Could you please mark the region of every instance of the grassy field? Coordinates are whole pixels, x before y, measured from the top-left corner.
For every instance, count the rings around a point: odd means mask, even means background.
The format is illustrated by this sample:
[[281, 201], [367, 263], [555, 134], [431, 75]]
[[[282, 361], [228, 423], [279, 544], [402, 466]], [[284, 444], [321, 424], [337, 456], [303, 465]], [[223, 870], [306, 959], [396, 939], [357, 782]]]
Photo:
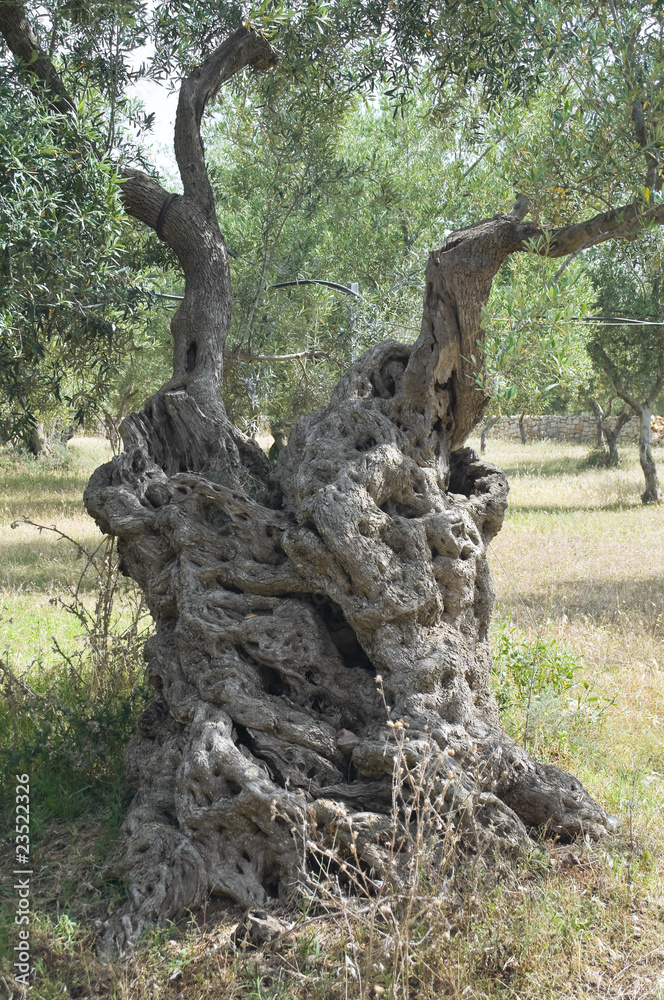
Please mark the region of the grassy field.
[[[219, 900], [180, 925], [151, 932], [128, 962], [103, 967], [94, 956], [94, 925], [121, 899], [122, 887], [102, 882], [103, 861], [128, 801], [118, 759], [145, 696], [136, 677], [136, 635], [130, 660], [114, 681], [112, 662], [105, 683], [94, 690], [83, 675], [88, 639], [80, 621], [57, 602], [77, 580], [84, 563], [71, 542], [25, 524], [10, 528], [22, 516], [57, 528], [89, 548], [99, 544], [99, 533], [83, 512], [80, 497], [90, 471], [108, 456], [102, 441], [79, 439], [72, 442], [70, 464], [28, 462], [0, 453], [0, 656], [6, 668], [0, 716], [3, 763], [11, 770], [31, 770], [33, 817], [33, 962], [38, 978], [31, 995], [41, 998], [238, 998], [463, 998], [469, 1000], [568, 998], [664, 999], [664, 508], [640, 505], [641, 475], [634, 451], [625, 448], [619, 470], [596, 468], [583, 446], [490, 441], [488, 458], [506, 470], [512, 487], [507, 521], [490, 552], [497, 598], [494, 644], [497, 651], [496, 684], [506, 727], [538, 756], [572, 770], [621, 822], [619, 831], [601, 844], [551, 845], [550, 860], [497, 873], [480, 865], [458, 869], [441, 884], [425, 862], [409, 893], [353, 903], [323, 879], [283, 918], [296, 923], [277, 949], [258, 952], [231, 946], [231, 934], [241, 914]], [[15, 901], [10, 879], [5, 879], [0, 942], [0, 995], [22, 996], [11, 980]], [[129, 597], [120, 595], [114, 629], [122, 631], [133, 618]], [[13, 846], [8, 830], [1, 847], [3, 871], [11, 872]], [[99, 592], [92, 576], [81, 585], [81, 596], [93, 607]]]
[[[110, 458], [110, 450], [102, 440], [89, 438], [72, 439], [65, 461], [46, 460], [40, 463], [31, 458], [19, 458], [10, 451], [0, 452], [0, 655], [8, 651], [15, 666], [22, 671], [36, 660], [46, 665], [54, 662], [51, 646], [53, 635], [69, 650], [78, 631], [76, 620], [57, 603], [58, 598], [66, 598], [70, 589], [76, 585], [83, 563], [74, 546], [49, 529], [53, 526], [93, 551], [101, 540], [101, 534], [83, 508], [82, 494], [90, 474], [102, 462]], [[22, 522], [24, 518], [47, 527], [43, 531]], [[82, 586], [89, 591], [94, 585], [92, 578], [85, 578]]]

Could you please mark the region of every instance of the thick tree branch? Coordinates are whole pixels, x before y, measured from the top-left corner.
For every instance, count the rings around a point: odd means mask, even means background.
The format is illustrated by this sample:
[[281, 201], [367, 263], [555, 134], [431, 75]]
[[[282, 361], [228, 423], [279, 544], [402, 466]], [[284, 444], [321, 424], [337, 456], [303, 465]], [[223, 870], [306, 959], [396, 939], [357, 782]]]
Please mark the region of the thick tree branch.
[[640, 402], [625, 389], [622, 379], [619, 375], [615, 374], [612, 377], [616, 391], [620, 398], [625, 402], [640, 416], [644, 407]]
[[586, 250], [610, 239], [614, 239], [622, 237], [627, 238], [634, 232], [628, 224], [622, 232], [617, 231], [608, 235], [602, 231], [582, 244], [566, 257], [549, 282], [549, 287], [554, 286], [572, 261]]
[[[242, 27], [219, 46], [211, 56], [182, 83], [176, 123], [176, 153], [184, 187], [184, 196], [169, 194], [155, 179], [136, 169], [120, 170], [121, 196], [126, 213], [154, 229], [175, 252], [185, 275], [185, 296], [172, 320], [173, 352], [173, 377], [147, 402], [143, 413], [130, 415], [122, 424], [122, 437], [127, 448], [143, 447], [151, 458], [167, 472], [208, 469], [220, 464], [243, 464], [259, 475], [267, 470], [267, 459], [228, 422], [219, 391], [223, 372], [223, 352], [231, 318], [231, 292], [226, 247], [217, 222], [213, 198], [206, 171], [200, 128], [205, 105], [222, 84], [247, 65], [263, 69], [276, 64], [276, 55], [264, 39]], [[42, 98], [46, 95], [51, 108], [60, 113], [75, 113], [75, 106], [50, 59], [40, 48], [21, 4], [0, 1], [0, 29], [16, 58], [29, 66], [31, 85]]]
[[35, 95], [42, 98], [45, 90], [50, 109], [59, 114], [68, 114], [76, 111], [75, 103], [64, 86], [50, 59], [41, 49], [37, 39], [26, 17], [22, 4], [0, 1], [0, 30], [9, 48], [19, 63], [21, 74], [26, 76]]
[[[64, 85], [50, 58], [40, 47], [37, 39], [26, 17], [22, 4], [0, 1], [0, 30], [9, 48], [19, 63], [19, 71], [28, 77], [31, 88], [37, 97], [46, 99], [50, 108], [59, 115], [75, 114], [76, 104]], [[155, 180], [139, 170], [123, 170], [120, 175], [123, 179], [122, 199], [126, 212], [155, 229], [160, 208], [169, 193]]]
[[139, 170], [125, 169], [120, 174], [122, 180], [121, 195], [123, 206], [128, 214], [154, 229], [156, 228], [160, 210], [169, 193], [156, 179]]
[[648, 133], [644, 110], [644, 102], [640, 99], [635, 99], [632, 104], [631, 115], [635, 130], [636, 140], [644, 151], [647, 167], [645, 186], [654, 190], [661, 190], [662, 180], [658, 173], [658, 158], [648, 141]]
[[[208, 221], [214, 216], [214, 202], [206, 171], [200, 127], [206, 103], [216, 94], [220, 86], [248, 64], [263, 69], [276, 64], [276, 54], [267, 42], [260, 36], [242, 27], [221, 44], [210, 57], [183, 82], [180, 93], [175, 132], [175, 149], [185, 192], [202, 209]], [[8, 46], [21, 65], [21, 71], [30, 77], [31, 87], [37, 96], [43, 97], [45, 91], [50, 108], [60, 114], [75, 113], [76, 106], [48, 55], [42, 50], [25, 14], [22, 4], [0, 0], [0, 30]], [[156, 230], [160, 211], [169, 194], [158, 182], [141, 171], [128, 169], [120, 172], [123, 179], [122, 200], [127, 213]]]
[[265, 39], [243, 27], [239, 29], [219, 46], [205, 62], [194, 70], [183, 82], [180, 90], [175, 129], [175, 153], [184, 189], [185, 195], [195, 201], [210, 220], [215, 215], [214, 200], [206, 169], [203, 145], [200, 132], [203, 113], [207, 102], [215, 96], [221, 85], [248, 65], [264, 70], [277, 64], [276, 53]]
[[[537, 251], [543, 256], [554, 258], [565, 257], [584, 247], [592, 246], [610, 239], [629, 237], [636, 234], [648, 224], [664, 224], [664, 204], [646, 205], [642, 203], [632, 203], [572, 225], [545, 232], [535, 226], [524, 224], [523, 244], [531, 240], [537, 241]], [[521, 249], [529, 249], [524, 244]]]

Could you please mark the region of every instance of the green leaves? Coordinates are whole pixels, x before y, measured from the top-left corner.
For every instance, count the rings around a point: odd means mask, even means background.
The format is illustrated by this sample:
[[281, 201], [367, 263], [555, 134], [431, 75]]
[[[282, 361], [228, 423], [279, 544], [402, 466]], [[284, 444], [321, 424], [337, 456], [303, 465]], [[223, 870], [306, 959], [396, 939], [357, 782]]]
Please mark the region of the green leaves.
[[[124, 228], [115, 175], [104, 150], [125, 162], [140, 159], [130, 122], [141, 136], [150, 123], [126, 94], [128, 83], [145, 75], [175, 82], [235, 28], [245, 24], [268, 35], [281, 52], [280, 68], [266, 75], [245, 74], [227, 88], [209, 159], [223, 229], [236, 253], [234, 346], [253, 353], [324, 352], [336, 361], [301, 359], [278, 372], [231, 363], [228, 385], [236, 415], [252, 420], [261, 408], [275, 415], [320, 406], [341, 366], [367, 346], [388, 336], [412, 341], [419, 325], [424, 254], [451, 230], [509, 207], [517, 190], [531, 198], [533, 220], [549, 231], [629, 200], [648, 207], [660, 198], [664, 153], [664, 22], [659, 12], [636, 2], [592, 5], [541, 0], [500, 3], [475, 0], [393, 2], [389, 0], [258, 0], [249, 8], [231, 0], [164, 0], [155, 5], [137, 0], [48, 0], [34, 27], [77, 103], [78, 115], [55, 120], [7, 74], [4, 79], [0, 173], [0, 309], [4, 326], [0, 348], [0, 388], [16, 420], [53, 398], [75, 401], [110, 390], [145, 328], [146, 299], [136, 289], [151, 287], [155, 276], [138, 261], [138, 249], [162, 265], [161, 251]], [[567, 397], [588, 372], [583, 329], [575, 324], [591, 297], [580, 259], [552, 283], [553, 265], [522, 260], [503, 269], [487, 309], [476, 378], [502, 408], [540, 408], [554, 396]], [[362, 296], [356, 301], [310, 286], [274, 293], [272, 284], [302, 277], [358, 282]], [[148, 41], [154, 53], [149, 65], [136, 66], [137, 49]]]
[[[589, 263], [589, 271], [595, 290], [597, 312], [602, 315], [622, 316], [645, 320], [664, 320], [664, 290], [662, 280], [662, 268], [664, 261], [664, 241], [658, 227], [645, 232], [637, 241], [608, 244], [597, 250]], [[612, 383], [616, 376], [622, 380], [625, 389], [640, 400], [646, 400], [664, 367], [664, 328], [658, 326], [598, 325], [591, 327], [588, 350], [594, 364], [597, 380], [612, 392]]]
[[484, 313], [484, 368], [477, 373], [478, 385], [493, 396], [492, 409], [504, 413], [541, 412], [550, 404], [563, 405], [572, 400], [589, 376], [590, 364], [585, 348], [588, 332], [581, 322], [592, 296], [592, 287], [581, 262], [570, 265], [555, 283], [551, 284], [551, 273], [556, 265], [537, 256], [521, 255], [509, 260], [495, 280], [490, 299]]
[[[407, 100], [397, 117], [389, 97], [363, 102], [343, 91], [330, 91], [324, 67], [315, 63], [300, 68], [297, 83], [270, 74], [248, 81], [234, 95], [226, 94], [223, 106], [206, 136], [207, 156], [222, 230], [236, 257], [231, 261], [235, 306], [231, 353], [240, 348], [258, 355], [321, 350], [344, 366], [373, 344], [387, 338], [413, 342], [420, 326], [426, 254], [453, 228], [495, 211], [496, 200], [513, 196], [487, 183], [491, 165], [489, 157], [463, 181], [472, 198], [461, 197], [458, 182], [476, 156], [475, 148], [466, 146], [464, 133], [451, 134], [431, 112], [435, 97]], [[224, 394], [235, 418], [250, 423], [261, 415], [283, 420], [324, 405], [341, 372], [340, 364], [318, 357], [274, 365], [227, 361]], [[272, 285], [299, 277], [359, 283], [358, 299], [310, 285], [276, 290]]]
[[540, 635], [530, 641], [513, 626], [501, 624], [494, 645], [494, 658], [493, 673], [494, 693], [502, 709], [513, 703], [524, 703], [531, 698], [537, 699], [545, 693], [561, 695], [574, 686], [581, 663], [553, 637], [547, 639]]
[[138, 292], [131, 265], [135, 238], [130, 236], [122, 213], [115, 167], [92, 150], [99, 133], [89, 116], [54, 118], [31, 95], [15, 91], [10, 78], [0, 80], [2, 102], [0, 142], [0, 400], [4, 433], [22, 433], [28, 425], [61, 408], [67, 418], [73, 413], [83, 413], [108, 391], [130, 347], [132, 326], [140, 321], [146, 305], [145, 296]]

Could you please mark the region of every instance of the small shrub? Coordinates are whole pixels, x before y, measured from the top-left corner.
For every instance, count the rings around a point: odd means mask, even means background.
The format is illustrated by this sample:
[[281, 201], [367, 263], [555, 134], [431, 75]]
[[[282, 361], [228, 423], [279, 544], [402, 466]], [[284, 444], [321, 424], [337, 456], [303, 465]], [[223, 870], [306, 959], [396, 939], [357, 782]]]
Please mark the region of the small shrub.
[[[85, 566], [67, 600], [56, 598], [82, 626], [78, 649], [68, 652], [53, 639], [58, 661], [46, 668], [40, 657], [26, 670], [13, 669], [9, 652], [0, 653], [0, 769], [6, 774], [30, 775], [30, 849], [35, 852], [47, 849], [53, 826], [63, 824], [72, 831], [77, 825], [94, 825], [97, 850], [114, 838], [132, 794], [123, 776], [122, 753], [135, 729], [135, 721], [150, 696], [142, 671], [142, 647], [150, 627], [149, 615], [135, 593], [128, 592], [119, 578], [113, 538], [105, 538], [92, 553], [57, 529], [48, 528], [74, 545]], [[9, 816], [13, 809], [12, 790], [15, 782], [8, 782], [0, 796], [0, 806]], [[80, 892], [74, 892], [73, 919], [83, 902], [90, 878], [87, 872]], [[62, 890], [69, 875], [61, 875], [67, 865], [56, 855], [53, 868], [60, 873], [60, 898], [70, 895]], [[0, 928], [13, 918], [10, 907], [0, 906]], [[43, 870], [35, 878], [49, 878]]]
[[33, 792], [33, 812], [36, 820], [47, 822], [49, 817], [67, 820], [95, 811], [124, 789], [122, 773], [122, 752], [134, 730], [136, 716], [145, 705], [148, 695], [144, 685], [135, 685], [131, 690], [103, 692], [91, 700], [88, 678], [63, 671], [52, 677], [34, 671], [29, 681], [17, 677], [5, 662], [1, 662], [4, 698], [0, 699], [0, 768], [6, 773], [30, 773]]
[[607, 450], [594, 449], [585, 457], [579, 461], [578, 470], [583, 471], [587, 469], [596, 469], [615, 468], [617, 464]]
[[615, 699], [607, 699], [594, 691], [591, 683], [580, 676], [582, 662], [553, 637], [528, 639], [510, 624], [502, 624], [494, 643], [493, 690], [501, 712], [503, 725], [510, 735], [529, 749], [535, 757], [562, 762], [562, 766], [570, 766], [569, 754], [588, 742], [604, 722], [607, 711], [615, 704]]
[[546, 639], [539, 635], [533, 640], [526, 639], [514, 626], [503, 624], [500, 628], [494, 646], [494, 664], [493, 669], [494, 693], [501, 709], [505, 709], [515, 704], [524, 704], [533, 698], [537, 699], [545, 692], [559, 696], [572, 688], [581, 665], [571, 652], [560, 645], [555, 638]]

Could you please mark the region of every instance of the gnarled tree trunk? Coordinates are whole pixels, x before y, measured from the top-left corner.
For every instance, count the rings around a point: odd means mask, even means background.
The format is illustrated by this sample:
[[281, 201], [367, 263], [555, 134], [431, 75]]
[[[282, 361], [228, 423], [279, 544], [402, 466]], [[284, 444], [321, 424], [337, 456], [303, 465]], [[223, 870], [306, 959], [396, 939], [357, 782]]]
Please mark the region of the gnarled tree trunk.
[[288, 893], [298, 877], [308, 838], [315, 837], [342, 853], [354, 842], [362, 861], [378, 874], [387, 866], [392, 825], [393, 721], [408, 726], [407, 758], [414, 762], [435, 748], [439, 763], [433, 787], [465, 830], [468, 843], [513, 854], [533, 848], [528, 830], [545, 828], [561, 836], [602, 833], [609, 820], [578, 782], [557, 768], [537, 762], [502, 732], [488, 682], [491, 660], [488, 635], [493, 593], [485, 549], [500, 527], [508, 500], [503, 473], [462, 446], [486, 406], [469, 359], [477, 350], [479, 320], [494, 276], [507, 255], [521, 248], [532, 228], [516, 214], [502, 215], [455, 233], [428, 258], [422, 332], [414, 345], [386, 342], [365, 353], [341, 380], [326, 410], [296, 423], [270, 477], [268, 463], [226, 420], [218, 390], [223, 341], [229, 319], [226, 255], [211, 207], [205, 213], [187, 188], [186, 158], [178, 153], [186, 190], [163, 220], [163, 233], [179, 255], [188, 281], [185, 302], [174, 322], [175, 372], [173, 381], [122, 426], [126, 451], [93, 475], [84, 499], [101, 528], [116, 535], [124, 571], [140, 582], [155, 620], [156, 633], [146, 648], [147, 672], [156, 692], [126, 753], [126, 773], [136, 793], [111, 870], [130, 882], [130, 901], [106, 927], [106, 942], [122, 949], [151, 921], [173, 919], [214, 892], [248, 906]]
[[174, 919], [216, 892], [247, 906], [288, 894], [297, 878], [311, 837], [341, 853], [350, 848], [378, 875], [388, 863], [392, 827], [393, 727], [400, 720], [409, 728], [404, 751], [409, 762], [435, 755], [432, 793], [445, 802], [468, 847], [516, 854], [532, 849], [531, 830], [598, 836], [612, 824], [576, 779], [552, 765], [537, 762], [502, 732], [489, 685], [489, 624], [494, 595], [485, 550], [501, 526], [509, 491], [503, 474], [462, 446], [486, 407], [470, 359], [477, 356], [480, 314], [502, 261], [540, 239], [548, 254], [563, 256], [587, 241], [590, 233], [624, 229], [626, 210], [544, 236], [525, 219], [525, 198], [512, 211], [454, 233], [428, 257], [421, 333], [413, 345], [386, 342], [371, 349], [344, 375], [325, 410], [296, 423], [272, 473], [268, 459], [227, 420], [220, 394], [223, 348], [230, 321], [230, 284], [225, 248], [216, 219], [199, 130], [204, 104], [222, 82], [246, 65], [268, 67], [275, 59], [265, 40], [241, 28], [183, 83], [177, 116], [176, 153], [185, 193], [175, 198], [144, 174], [129, 171], [123, 186], [124, 207], [166, 239], [181, 261], [186, 281], [185, 300], [173, 319], [174, 373], [170, 382], [121, 425], [125, 451], [95, 472], [85, 492], [86, 507], [102, 529], [117, 536], [123, 571], [139, 582], [155, 620], [155, 634], [146, 646], [147, 674], [156, 691], [126, 752], [125, 768], [135, 794], [110, 869], [129, 882], [129, 900], [105, 927], [106, 947], [126, 948], [149, 922]]
[[[124, 454], [93, 474], [84, 499], [100, 526], [118, 537], [123, 569], [140, 582], [155, 619], [156, 633], [146, 649], [148, 675], [157, 691], [126, 754], [127, 774], [136, 792], [113, 871], [130, 878], [130, 902], [106, 933], [121, 948], [153, 920], [172, 919], [214, 891], [248, 906], [289, 891], [302, 867], [302, 842], [314, 834], [343, 851], [356, 835], [361, 859], [378, 874], [388, 863], [394, 745], [389, 721], [402, 720], [408, 727], [407, 754], [413, 762], [436, 746], [440, 765], [433, 791], [447, 801], [473, 844], [514, 853], [531, 848], [529, 828], [548, 828], [553, 834], [602, 833], [608, 818], [577, 781], [556, 767], [536, 762], [502, 732], [488, 682], [491, 659], [487, 632], [494, 598], [485, 549], [500, 527], [508, 498], [504, 475], [461, 446], [485, 405], [468, 365], [482, 307], [501, 261], [517, 245], [520, 221], [507, 214], [454, 234], [428, 259], [422, 332], [413, 346], [387, 342], [368, 351], [339, 383], [326, 410], [295, 424], [271, 481], [270, 507], [214, 477], [163, 469], [151, 452], [151, 438], [139, 446], [132, 437]], [[202, 449], [191, 464], [205, 468], [208, 453]], [[377, 674], [389, 706], [389, 720], [377, 686]]]

